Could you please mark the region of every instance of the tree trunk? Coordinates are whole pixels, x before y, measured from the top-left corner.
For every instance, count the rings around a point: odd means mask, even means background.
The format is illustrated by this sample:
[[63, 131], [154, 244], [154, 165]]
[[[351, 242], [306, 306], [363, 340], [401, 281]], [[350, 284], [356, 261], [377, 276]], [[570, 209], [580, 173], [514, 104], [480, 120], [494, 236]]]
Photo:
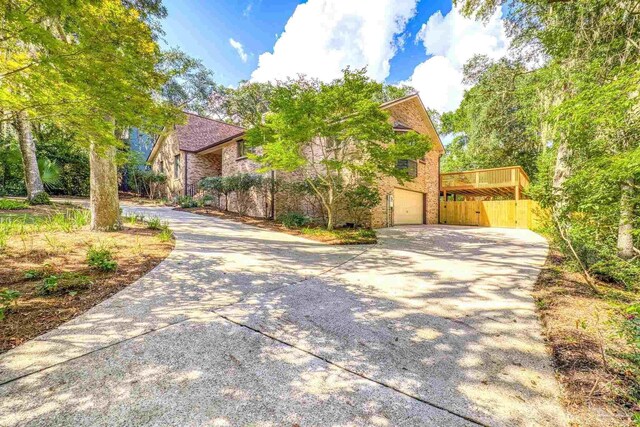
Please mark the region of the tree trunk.
[[621, 184], [620, 217], [618, 231], [617, 248], [619, 257], [626, 259], [630, 259], [634, 257], [633, 242], [633, 210], [634, 212], [633, 200], [634, 184], [633, 179], [628, 179]]
[[34, 139], [32, 133], [31, 124], [25, 112], [18, 112], [15, 117], [15, 123], [24, 167], [25, 181], [27, 192], [27, 198], [30, 202], [39, 194], [44, 192], [44, 189], [37, 163], [36, 151]]
[[120, 228], [120, 215], [118, 193], [118, 181], [117, 168], [115, 159], [116, 153], [116, 148], [112, 146], [104, 148], [103, 152], [99, 152], [94, 142], [92, 142], [90, 148], [90, 198], [91, 220], [91, 230], [102, 231], [108, 231], [115, 230]]
[[554, 215], [562, 215], [564, 212], [566, 204], [566, 197], [564, 193], [564, 184], [571, 174], [569, 163], [569, 158], [571, 153], [567, 141], [563, 138], [558, 148], [552, 187], [553, 187], [554, 205]]
[[333, 207], [328, 207], [327, 210], [327, 230], [329, 230], [330, 231], [334, 229], [334, 216]]

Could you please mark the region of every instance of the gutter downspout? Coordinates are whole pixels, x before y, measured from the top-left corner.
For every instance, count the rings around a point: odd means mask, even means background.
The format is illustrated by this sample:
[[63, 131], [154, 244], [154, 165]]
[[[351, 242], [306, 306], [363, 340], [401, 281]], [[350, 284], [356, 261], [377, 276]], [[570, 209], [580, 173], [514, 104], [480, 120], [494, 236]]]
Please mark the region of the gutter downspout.
[[276, 175], [275, 174], [275, 170], [271, 170], [271, 206], [270, 219], [275, 220], [275, 179]]
[[188, 195], [187, 191], [188, 183], [187, 185], [188, 169], [188, 152], [185, 151], [184, 154], [185, 161], [184, 174], [184, 196], [186, 196]]
[[438, 183], [438, 187], [437, 208], [437, 221], [439, 225], [441, 220], [440, 215], [440, 203], [441, 183], [440, 173], [441, 167], [441, 160], [442, 154], [440, 154], [438, 158], [438, 170], [437, 175]]

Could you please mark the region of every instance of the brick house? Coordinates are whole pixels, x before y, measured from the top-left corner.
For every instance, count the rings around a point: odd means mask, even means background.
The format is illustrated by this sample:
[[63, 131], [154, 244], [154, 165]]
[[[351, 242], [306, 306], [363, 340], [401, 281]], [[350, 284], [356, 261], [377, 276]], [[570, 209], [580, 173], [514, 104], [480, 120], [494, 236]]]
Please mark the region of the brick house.
[[[246, 157], [243, 139], [245, 129], [216, 120], [187, 113], [187, 124], [175, 126], [173, 130], [158, 138], [148, 158], [153, 170], [167, 175], [167, 182], [164, 189], [164, 195], [169, 198], [194, 193], [198, 182], [206, 176], [227, 176], [239, 173], [255, 173], [260, 166]], [[371, 225], [376, 228], [402, 224], [438, 224], [439, 200], [439, 180], [440, 158], [445, 151], [442, 143], [418, 94], [415, 94], [385, 103], [379, 107], [390, 112], [390, 120], [397, 132], [413, 131], [430, 136], [433, 148], [421, 159], [400, 161], [398, 166], [408, 168], [414, 179], [401, 185], [394, 177], [381, 177], [378, 182], [378, 188], [381, 195], [381, 203], [371, 211]], [[248, 215], [267, 218], [272, 212], [272, 202], [267, 194], [254, 192], [245, 210]], [[291, 206], [291, 202], [279, 199], [280, 195], [276, 194], [273, 210], [277, 212], [288, 210], [300, 210], [311, 216], [317, 216], [310, 206]], [[230, 211], [238, 211], [238, 202], [231, 195], [228, 203]], [[294, 180], [296, 175], [280, 173], [279, 178]]]

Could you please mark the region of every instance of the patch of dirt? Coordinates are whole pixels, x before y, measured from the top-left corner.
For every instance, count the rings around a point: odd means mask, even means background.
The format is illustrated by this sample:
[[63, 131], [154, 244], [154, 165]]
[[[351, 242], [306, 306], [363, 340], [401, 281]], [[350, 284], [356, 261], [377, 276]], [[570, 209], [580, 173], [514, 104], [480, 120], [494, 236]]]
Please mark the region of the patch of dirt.
[[631, 426], [633, 414], [640, 409], [631, 396], [637, 385], [627, 360], [616, 356], [629, 350], [626, 343], [618, 334], [617, 325], [621, 315], [620, 304], [605, 296], [595, 294], [588, 286], [581, 275], [569, 270], [561, 254], [552, 250], [535, 286], [534, 296], [542, 320], [545, 336], [551, 348], [558, 377], [563, 387], [564, 403], [570, 414], [572, 426], [594, 427], [605, 426]]
[[350, 229], [336, 230], [336, 233], [327, 232], [323, 233], [305, 233], [298, 229], [291, 229], [286, 227], [280, 223], [270, 219], [251, 217], [232, 212], [225, 212], [212, 207], [206, 207], [186, 208], [173, 208], [176, 210], [188, 212], [200, 215], [215, 217], [239, 222], [257, 227], [287, 234], [301, 237], [331, 245], [369, 244], [373, 244], [378, 241], [374, 238], [360, 238], [352, 234]]
[[119, 199], [122, 201], [126, 201], [145, 206], [164, 206], [169, 205], [162, 200], [158, 199], [153, 199], [146, 197], [142, 197], [136, 193], [126, 192], [119, 192]]
[[[173, 249], [174, 241], [161, 241], [157, 236], [160, 231], [147, 229], [143, 224], [127, 224], [121, 231], [105, 233], [92, 232], [86, 229], [70, 232], [52, 232], [10, 237], [5, 251], [0, 254], [0, 289], [18, 290], [21, 294], [16, 304], [11, 306], [4, 320], [0, 322], [0, 354], [46, 332], [82, 313], [135, 281], [159, 264]], [[91, 269], [86, 262], [87, 250], [92, 245], [100, 245], [111, 250], [118, 264], [117, 271], [106, 273]], [[58, 290], [50, 295], [40, 295], [36, 289], [43, 281], [42, 277], [27, 279], [24, 274], [31, 269], [43, 276], [55, 275], [61, 278]]]

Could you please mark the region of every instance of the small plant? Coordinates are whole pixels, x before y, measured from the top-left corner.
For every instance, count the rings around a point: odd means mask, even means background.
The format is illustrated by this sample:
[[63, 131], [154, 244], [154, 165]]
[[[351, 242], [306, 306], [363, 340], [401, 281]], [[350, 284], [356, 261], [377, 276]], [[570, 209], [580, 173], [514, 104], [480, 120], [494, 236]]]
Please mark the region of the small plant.
[[162, 223], [159, 217], [152, 217], [147, 220], [147, 228], [148, 228], [152, 230], [160, 230], [162, 227]]
[[111, 272], [117, 270], [117, 262], [113, 258], [113, 256], [111, 252], [108, 248], [91, 246], [88, 251], [87, 256], [87, 262], [89, 266], [98, 270], [105, 272]]
[[309, 218], [304, 215], [300, 213], [294, 212], [288, 212], [283, 214], [278, 217], [278, 221], [282, 223], [286, 228], [300, 228], [304, 226], [309, 223]]
[[3, 320], [6, 316], [6, 314], [12, 304], [16, 304], [18, 299], [21, 294], [17, 290], [6, 289], [1, 291], [0, 292], [0, 320]]
[[4, 230], [0, 229], [0, 253], [3, 252], [6, 248], [8, 240], [8, 233], [2, 231]]
[[32, 280], [39, 279], [43, 277], [44, 275], [43, 271], [34, 269], [30, 269], [25, 272], [24, 277], [25, 279]]
[[15, 210], [26, 209], [28, 208], [28, 204], [24, 202], [15, 200], [7, 199], [0, 199], [0, 210]]
[[41, 192], [37, 194], [34, 197], [28, 201], [32, 205], [46, 205], [51, 204], [51, 202], [49, 198], [49, 195], [45, 192]]
[[169, 229], [170, 228], [166, 225], [162, 227], [161, 231], [158, 235], [158, 238], [163, 242], [167, 242], [172, 240], [173, 238], [173, 232]]
[[198, 203], [195, 199], [190, 196], [179, 196], [177, 200], [178, 205], [182, 208], [189, 208], [198, 207]]
[[36, 287], [37, 293], [41, 295], [48, 295], [54, 293], [58, 288], [58, 284], [59, 278], [55, 275], [50, 275], [52, 276], [45, 277], [41, 283], [41, 284]]

